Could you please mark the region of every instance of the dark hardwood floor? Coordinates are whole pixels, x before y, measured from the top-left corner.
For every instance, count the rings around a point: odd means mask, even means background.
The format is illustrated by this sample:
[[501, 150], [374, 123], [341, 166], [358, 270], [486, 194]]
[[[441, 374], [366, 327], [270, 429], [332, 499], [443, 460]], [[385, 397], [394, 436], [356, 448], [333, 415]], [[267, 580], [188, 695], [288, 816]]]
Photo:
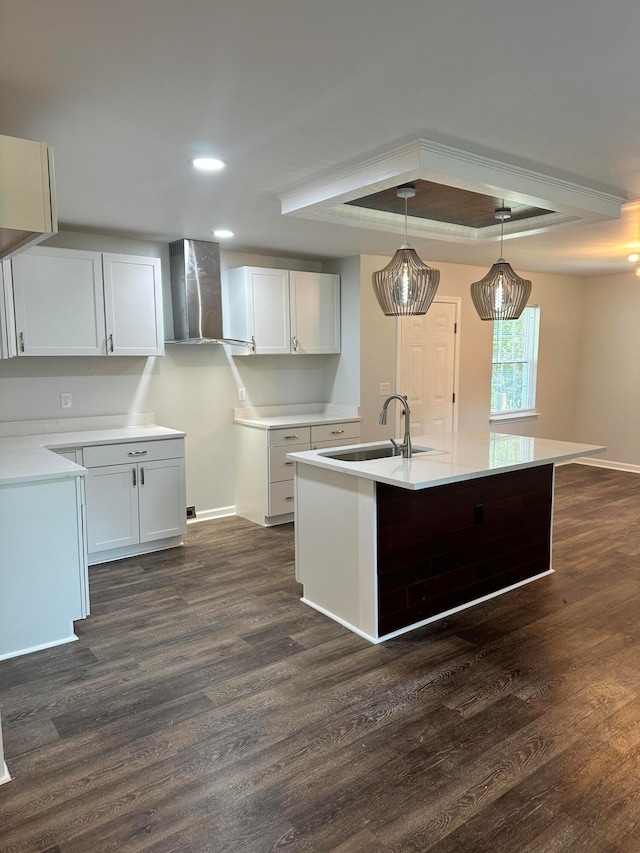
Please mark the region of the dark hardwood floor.
[[375, 853], [407, 851], [521, 853], [637, 853], [640, 849], [640, 476], [571, 464], [558, 469], [553, 549], [555, 574], [398, 639], [375, 647], [299, 602], [300, 588], [294, 581], [292, 525], [265, 530], [235, 517], [191, 526], [184, 548], [91, 568], [92, 618], [77, 624], [80, 642], [0, 663], [0, 704], [7, 762], [15, 780], [0, 788], [0, 852], [20, 853], [102, 853], [125, 850], [164, 853], [289, 850], [303, 853]]

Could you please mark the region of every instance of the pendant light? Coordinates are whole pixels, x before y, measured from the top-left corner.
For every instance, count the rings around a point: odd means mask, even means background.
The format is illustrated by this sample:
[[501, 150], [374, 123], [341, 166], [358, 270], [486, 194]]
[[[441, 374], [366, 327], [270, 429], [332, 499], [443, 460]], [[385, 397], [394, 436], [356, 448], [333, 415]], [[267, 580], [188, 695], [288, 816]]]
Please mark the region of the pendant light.
[[416, 192], [414, 184], [406, 184], [397, 188], [397, 196], [405, 200], [405, 241], [397, 251], [389, 264], [383, 269], [373, 274], [373, 284], [377, 299], [384, 314], [390, 316], [422, 315], [426, 313], [432, 302], [438, 288], [440, 274], [439, 270], [430, 267], [423, 263], [415, 251], [407, 242], [407, 199], [414, 197]]
[[520, 277], [505, 260], [502, 256], [504, 221], [511, 217], [511, 209], [504, 206], [503, 200], [503, 206], [495, 210], [495, 218], [501, 221], [500, 257], [484, 278], [471, 284], [471, 296], [477, 312], [482, 320], [514, 320], [519, 318], [527, 303], [532, 289], [532, 282]]

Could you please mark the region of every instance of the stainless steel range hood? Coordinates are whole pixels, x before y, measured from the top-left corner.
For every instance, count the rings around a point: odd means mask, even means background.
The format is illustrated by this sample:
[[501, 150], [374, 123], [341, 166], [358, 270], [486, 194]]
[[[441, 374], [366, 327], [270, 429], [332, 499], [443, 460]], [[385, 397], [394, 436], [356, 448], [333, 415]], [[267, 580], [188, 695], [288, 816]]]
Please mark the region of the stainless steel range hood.
[[219, 245], [214, 242], [183, 239], [170, 243], [170, 269], [174, 330], [174, 339], [165, 343], [196, 344], [229, 344], [254, 348], [252, 342], [225, 338], [223, 334], [222, 298]]

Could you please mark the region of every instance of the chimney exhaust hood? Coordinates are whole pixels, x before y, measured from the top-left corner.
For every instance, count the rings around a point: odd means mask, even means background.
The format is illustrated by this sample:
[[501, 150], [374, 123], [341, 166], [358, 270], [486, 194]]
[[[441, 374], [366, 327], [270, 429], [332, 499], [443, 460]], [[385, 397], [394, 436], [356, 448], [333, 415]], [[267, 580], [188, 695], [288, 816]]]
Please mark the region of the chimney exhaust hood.
[[255, 350], [253, 342], [227, 338], [223, 334], [222, 294], [221, 283], [219, 243], [189, 239], [182, 239], [170, 243], [170, 271], [174, 329], [174, 339], [166, 342], [180, 344], [227, 344], [246, 347]]

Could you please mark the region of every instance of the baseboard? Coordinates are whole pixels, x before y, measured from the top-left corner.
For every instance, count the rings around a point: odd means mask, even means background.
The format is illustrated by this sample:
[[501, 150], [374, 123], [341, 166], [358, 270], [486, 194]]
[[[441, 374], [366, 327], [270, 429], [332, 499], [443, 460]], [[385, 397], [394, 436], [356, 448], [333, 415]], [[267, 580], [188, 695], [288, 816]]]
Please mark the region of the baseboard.
[[73, 632], [70, 636], [54, 640], [49, 642], [2, 654], [0, 654], [0, 661], [2, 661], [39, 651], [51, 648], [78, 640], [78, 637]]
[[579, 464], [595, 467], [599, 467], [607, 469], [633, 473], [640, 473], [640, 465], [629, 463], [625, 463], [607, 460], [597, 459], [586, 457], [581, 457], [571, 460]]
[[186, 521], [188, 525], [194, 524], [199, 522], [212, 520], [225, 517], [236, 515], [235, 505], [231, 506], [222, 507], [206, 510], [198, 510], [196, 518], [191, 518]]

